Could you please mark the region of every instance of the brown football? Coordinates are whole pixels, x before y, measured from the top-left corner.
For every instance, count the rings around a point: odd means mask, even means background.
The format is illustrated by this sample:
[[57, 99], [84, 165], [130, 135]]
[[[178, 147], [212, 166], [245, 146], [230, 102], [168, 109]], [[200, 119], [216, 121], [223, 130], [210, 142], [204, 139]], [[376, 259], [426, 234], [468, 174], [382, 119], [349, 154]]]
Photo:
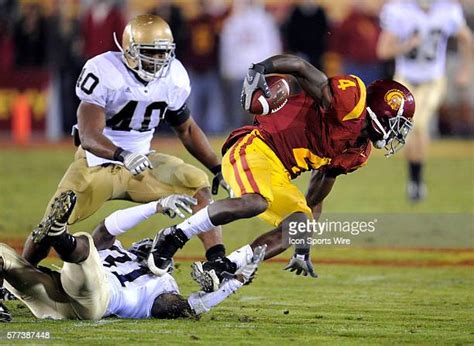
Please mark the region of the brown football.
[[289, 84], [287, 80], [282, 76], [276, 75], [270, 75], [266, 76], [266, 80], [271, 92], [270, 98], [265, 98], [261, 90], [257, 90], [253, 93], [250, 107], [249, 112], [256, 115], [267, 115], [275, 112], [281, 109], [287, 103], [290, 92]]

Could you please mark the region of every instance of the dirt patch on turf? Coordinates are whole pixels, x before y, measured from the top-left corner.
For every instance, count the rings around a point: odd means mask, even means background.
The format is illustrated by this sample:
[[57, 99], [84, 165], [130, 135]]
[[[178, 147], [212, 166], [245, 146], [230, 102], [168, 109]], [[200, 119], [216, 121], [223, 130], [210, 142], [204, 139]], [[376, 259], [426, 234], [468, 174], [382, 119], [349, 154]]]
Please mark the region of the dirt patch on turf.
[[[342, 265], [380, 266], [395, 267], [442, 267], [449, 266], [472, 267], [474, 266], [474, 249], [470, 248], [400, 248], [378, 247], [362, 248], [363, 249], [378, 250], [394, 252], [417, 252], [428, 252], [458, 254], [472, 254], [473, 258], [456, 260], [433, 260], [403, 259], [399, 260], [391, 259], [361, 259], [354, 258], [350, 259], [332, 258], [317, 258], [315, 261], [319, 264]], [[23, 249], [24, 241], [17, 238], [0, 240], [12, 247], [20, 254]], [[185, 262], [201, 261], [203, 257], [191, 256], [176, 256], [174, 260]], [[287, 263], [289, 259], [281, 258], [269, 259], [269, 262], [280, 263]], [[54, 258], [54, 251], [49, 257]]]

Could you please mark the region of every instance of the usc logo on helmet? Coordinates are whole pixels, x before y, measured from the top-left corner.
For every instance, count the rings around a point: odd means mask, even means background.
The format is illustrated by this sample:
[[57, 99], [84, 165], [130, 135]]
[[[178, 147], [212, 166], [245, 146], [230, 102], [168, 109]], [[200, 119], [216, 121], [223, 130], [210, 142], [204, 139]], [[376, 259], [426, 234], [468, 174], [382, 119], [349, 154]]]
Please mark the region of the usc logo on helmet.
[[401, 102], [404, 97], [404, 96], [403, 92], [397, 89], [391, 89], [385, 94], [384, 99], [386, 103], [390, 106], [392, 110], [396, 111], [400, 108]]

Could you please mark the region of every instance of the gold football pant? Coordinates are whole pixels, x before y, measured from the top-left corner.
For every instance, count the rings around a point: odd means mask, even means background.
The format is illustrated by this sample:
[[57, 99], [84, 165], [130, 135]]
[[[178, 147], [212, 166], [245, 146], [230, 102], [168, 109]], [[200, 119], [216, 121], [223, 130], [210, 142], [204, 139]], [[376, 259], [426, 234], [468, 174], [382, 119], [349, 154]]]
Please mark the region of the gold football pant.
[[108, 280], [92, 238], [89, 234], [81, 232], [74, 236], [85, 236], [89, 239], [90, 250], [88, 258], [84, 261], [77, 264], [65, 262], [60, 273], [55, 271], [50, 272], [42, 271], [33, 266], [8, 246], [0, 243], [0, 256], [4, 262], [4, 286], [27, 306], [36, 318], [69, 319], [89, 319], [96, 320], [102, 318], [106, 311], [109, 302], [110, 292]]
[[235, 143], [225, 154], [222, 161], [222, 171], [225, 181], [231, 186], [237, 197], [251, 193], [257, 193], [263, 196], [267, 201], [269, 205], [268, 209], [263, 213], [258, 216], [276, 227], [281, 221], [291, 214], [297, 212], [302, 212], [312, 219], [312, 213], [306, 202], [305, 196], [295, 185], [291, 183], [290, 176], [280, 160], [267, 144], [266, 144], [257, 136], [255, 132], [252, 132]]
[[416, 85], [412, 84], [401, 76], [396, 75], [393, 79], [401, 83], [408, 88], [413, 95], [415, 100], [415, 114], [413, 120], [413, 131], [419, 131], [422, 133], [426, 133], [431, 117], [435, 114], [441, 103], [445, 94], [446, 88], [446, 79], [443, 78]]
[[54, 198], [64, 191], [73, 190], [77, 196], [76, 205], [69, 219], [69, 225], [93, 215], [107, 200], [127, 200], [142, 203], [150, 202], [175, 193], [185, 194], [193, 196], [198, 190], [210, 186], [208, 176], [201, 170], [176, 157], [160, 153], [153, 153], [148, 156], [154, 168], [148, 170], [137, 176], [133, 176], [127, 169], [120, 165], [111, 164], [103, 166], [88, 167], [84, 151], [80, 146], [75, 155], [75, 160], [69, 167], [58, 186], [57, 190], [48, 205], [45, 215], [47, 215]]

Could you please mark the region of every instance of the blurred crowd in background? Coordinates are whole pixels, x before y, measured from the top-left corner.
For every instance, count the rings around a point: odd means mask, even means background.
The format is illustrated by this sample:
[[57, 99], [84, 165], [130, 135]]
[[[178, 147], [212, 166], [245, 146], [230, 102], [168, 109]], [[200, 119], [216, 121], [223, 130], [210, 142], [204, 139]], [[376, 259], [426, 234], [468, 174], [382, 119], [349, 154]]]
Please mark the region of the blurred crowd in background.
[[[297, 1], [211, 0], [168, 1], [164, 0], [0, 0], [0, 89], [5, 88], [1, 83], [12, 82], [12, 71], [30, 73], [40, 70], [49, 75], [59, 101], [55, 111], [60, 115], [59, 133], [68, 134], [76, 119], [76, 109], [79, 102], [75, 95], [75, 83], [85, 61], [98, 54], [111, 50], [117, 51], [113, 38], [114, 31], [120, 37], [126, 22], [137, 14], [150, 13], [161, 15], [170, 25], [177, 45], [176, 54], [188, 70], [192, 85], [192, 92], [188, 103], [194, 117], [207, 134], [222, 134], [252, 120], [248, 114], [244, 114], [239, 103], [242, 81], [250, 63], [257, 62], [275, 54], [288, 53], [300, 55], [330, 76], [339, 73], [356, 74], [368, 83], [376, 79], [391, 77], [393, 72], [393, 61], [379, 61], [376, 56], [376, 44], [380, 33], [379, 12], [384, 0]], [[443, 135], [472, 136], [474, 132], [472, 94], [450, 87], [448, 96], [440, 111], [433, 130]], [[0, 119], [5, 121], [11, 101], [6, 99], [10, 94], [0, 92]], [[474, 2], [468, 0], [464, 4], [465, 17], [472, 29], [474, 20]], [[449, 46], [450, 51], [455, 52], [456, 46]], [[448, 62], [448, 78], [450, 65], [456, 62]]]

